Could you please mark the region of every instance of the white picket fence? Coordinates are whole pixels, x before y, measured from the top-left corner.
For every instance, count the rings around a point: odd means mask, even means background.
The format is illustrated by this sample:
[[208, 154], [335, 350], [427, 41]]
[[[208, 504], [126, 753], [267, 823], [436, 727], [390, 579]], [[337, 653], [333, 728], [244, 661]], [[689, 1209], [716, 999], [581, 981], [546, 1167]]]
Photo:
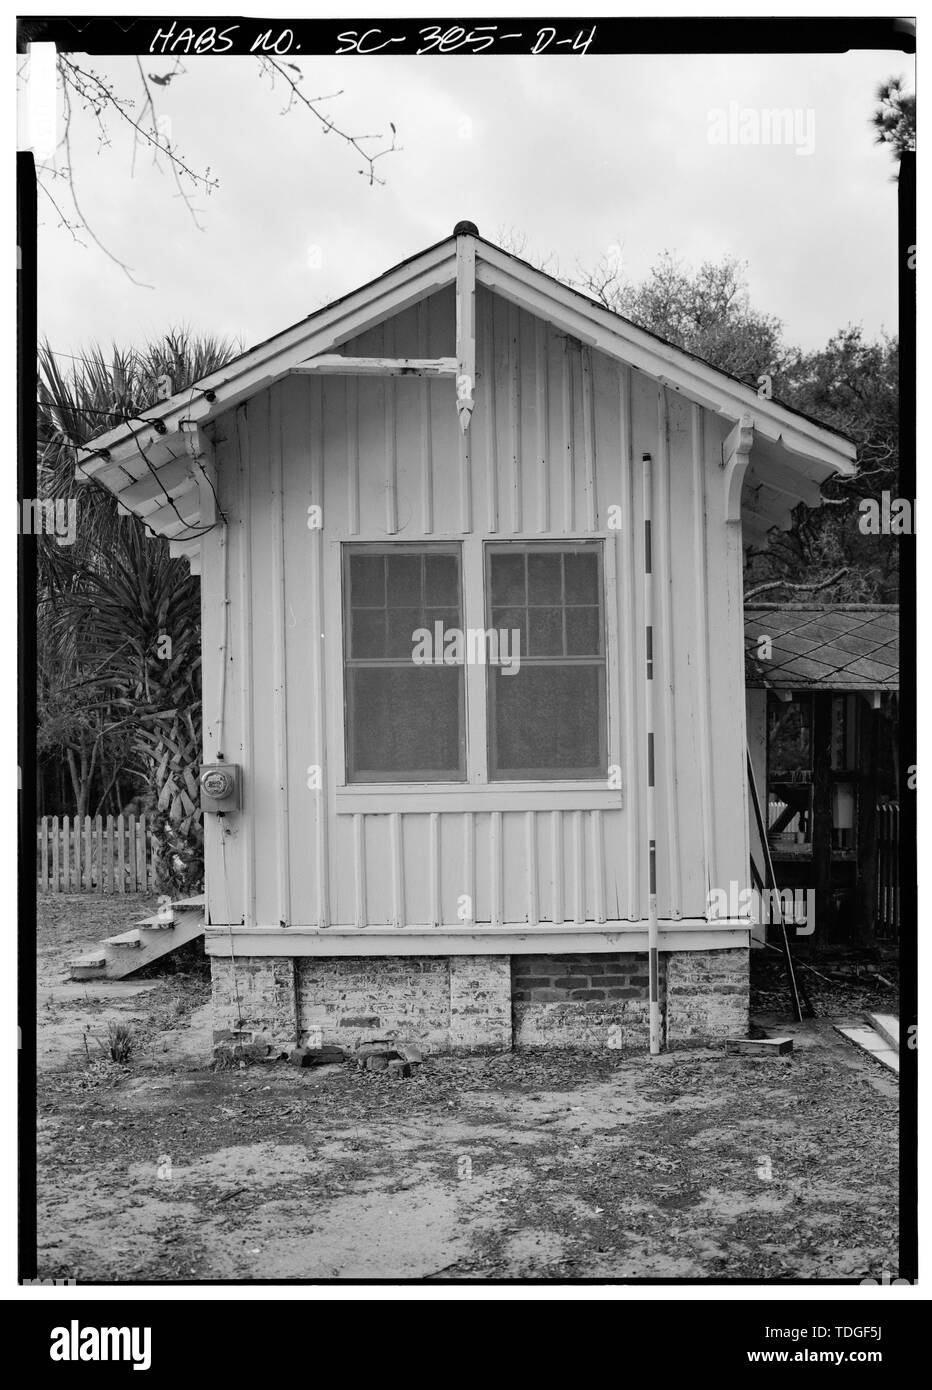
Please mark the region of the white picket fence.
[[107, 894], [150, 891], [154, 883], [151, 831], [147, 828], [145, 815], [120, 817], [42, 817], [37, 826], [38, 889], [43, 892], [60, 893], [94, 892]]

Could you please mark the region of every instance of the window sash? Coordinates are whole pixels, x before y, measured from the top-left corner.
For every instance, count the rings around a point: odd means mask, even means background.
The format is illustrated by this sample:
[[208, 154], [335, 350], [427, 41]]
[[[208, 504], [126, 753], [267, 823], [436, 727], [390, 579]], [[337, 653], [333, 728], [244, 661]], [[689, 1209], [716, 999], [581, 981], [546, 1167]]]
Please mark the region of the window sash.
[[[520, 671], [514, 676], [496, 677], [496, 670], [503, 662], [490, 663], [486, 676], [486, 720], [489, 782], [521, 781], [595, 780], [607, 777], [608, 757], [607, 697], [607, 638], [605, 604], [604, 555], [602, 541], [574, 541], [557, 540], [536, 542], [487, 542], [484, 547], [484, 608], [487, 626], [494, 627], [493, 612], [509, 608], [522, 609], [529, 614], [535, 608], [560, 606], [564, 650], [567, 645], [567, 615], [574, 607], [597, 608], [598, 654], [566, 654], [528, 655], [523, 649], [520, 658], [521, 667], [565, 668], [580, 666], [597, 668], [602, 674], [597, 687], [598, 711], [598, 766], [505, 767], [500, 764], [496, 692], [498, 679], [520, 679]], [[566, 599], [565, 566], [561, 566], [561, 601], [532, 602], [526, 561], [524, 603], [493, 604], [492, 565], [496, 555], [562, 555], [583, 553], [594, 555], [597, 563], [596, 604], [567, 604]]]
[[[346, 783], [466, 782], [466, 712], [465, 667], [423, 667], [425, 682], [434, 670], [457, 670], [457, 767], [438, 768], [410, 767], [403, 769], [380, 769], [358, 766], [355, 718], [355, 682], [351, 673], [364, 670], [416, 670], [410, 655], [353, 657], [353, 609], [350, 571], [353, 557], [365, 555], [393, 558], [404, 554], [415, 555], [422, 558], [419, 609], [443, 609], [456, 615], [456, 625], [461, 627], [464, 604], [464, 584], [462, 547], [460, 543], [436, 542], [353, 542], [344, 544], [342, 569], [343, 599], [345, 774]], [[429, 603], [423, 559], [432, 555], [451, 555], [457, 560], [456, 604]], [[383, 605], [357, 605], [355, 612], [376, 612], [407, 611], [413, 604], [388, 604], [387, 571]], [[424, 626], [431, 627], [429, 615], [424, 613]]]

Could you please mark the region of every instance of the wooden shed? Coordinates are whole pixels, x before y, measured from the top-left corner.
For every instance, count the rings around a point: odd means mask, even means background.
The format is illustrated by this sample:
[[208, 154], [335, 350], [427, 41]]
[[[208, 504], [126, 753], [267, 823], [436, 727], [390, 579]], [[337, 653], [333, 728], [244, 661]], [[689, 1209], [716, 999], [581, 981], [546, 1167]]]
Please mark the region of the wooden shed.
[[[765, 817], [769, 853], [781, 888], [811, 897], [813, 911], [805, 932], [812, 946], [896, 938], [899, 927], [899, 810], [897, 796], [899, 617], [896, 605], [802, 603], [745, 605], [748, 743]], [[759, 830], [752, 819], [751, 856], [758, 865], [765, 863]]]
[[217, 1033], [256, 1034], [284, 1046], [303, 1036], [338, 1042], [401, 1035], [437, 1048], [581, 1042], [619, 1047], [743, 1032], [746, 1025], [749, 921], [709, 916], [710, 890], [747, 881], [749, 856], [741, 548], [788, 521], [799, 500], [815, 505], [826, 477], [855, 468], [850, 442], [641, 329], [485, 240], [466, 222], [451, 236], [245, 354], [212, 376], [97, 441], [79, 463], [201, 572], [208, 928]]

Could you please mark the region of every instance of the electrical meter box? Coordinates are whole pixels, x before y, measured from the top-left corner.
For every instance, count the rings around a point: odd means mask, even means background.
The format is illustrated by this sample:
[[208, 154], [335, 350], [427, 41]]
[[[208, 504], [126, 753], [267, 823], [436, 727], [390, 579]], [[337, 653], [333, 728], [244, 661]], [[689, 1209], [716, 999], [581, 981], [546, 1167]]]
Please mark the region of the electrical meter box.
[[201, 766], [199, 777], [201, 808], [205, 813], [223, 814], [239, 810], [241, 803], [241, 770], [238, 765], [223, 762]]

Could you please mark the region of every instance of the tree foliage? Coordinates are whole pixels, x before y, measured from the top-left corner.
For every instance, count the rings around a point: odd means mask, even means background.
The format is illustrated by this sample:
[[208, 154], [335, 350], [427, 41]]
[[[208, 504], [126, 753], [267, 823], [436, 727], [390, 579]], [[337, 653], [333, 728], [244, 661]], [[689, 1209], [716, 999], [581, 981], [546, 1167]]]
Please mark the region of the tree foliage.
[[595, 270], [582, 278], [578, 286], [609, 308], [649, 331], [734, 376], [753, 383], [763, 373], [773, 374], [782, 367], [786, 355], [782, 342], [782, 322], [756, 310], [751, 305], [742, 261], [728, 255], [718, 262], [705, 261], [693, 272], [668, 250], [663, 252], [642, 282], [633, 284], [623, 280], [618, 260], [605, 256]]
[[896, 339], [886, 335], [870, 342], [858, 325], [840, 329], [823, 349], [806, 353], [786, 343], [781, 320], [756, 309], [751, 302], [743, 263], [731, 255], [693, 270], [666, 250], [640, 283], [625, 282], [617, 257], [608, 256], [574, 283], [602, 304], [647, 330], [756, 388], [764, 377], [774, 398], [852, 437], [858, 448], [858, 474], [852, 479], [830, 480], [823, 489], [825, 501], [821, 508], [797, 507], [790, 532], [772, 532], [767, 549], [748, 555], [746, 586], [749, 595], [765, 591], [771, 601], [813, 593], [823, 602], [883, 602], [896, 598], [897, 552], [887, 537], [865, 536], [860, 532], [858, 503], [862, 498], [895, 489], [898, 472], [898, 355]]
[[156, 403], [159, 378], [168, 375], [176, 391], [223, 365], [233, 354], [233, 344], [174, 332], [136, 352], [114, 349], [109, 359], [96, 347], [66, 371], [46, 344], [40, 351], [38, 423], [40, 495], [75, 498], [79, 521], [74, 545], [64, 548], [49, 534], [39, 537], [40, 745], [69, 759], [77, 806], [86, 803], [94, 776], [112, 779], [122, 772], [142, 785], [154, 824], [163, 888], [186, 893], [196, 890], [202, 875], [202, 839], [196, 777], [200, 753], [200, 585], [183, 560], [170, 558], [166, 540], [150, 536], [138, 518], [119, 515], [114, 497], [100, 486], [75, 481], [75, 449]]
[[876, 143], [889, 145], [894, 159], [899, 160], [903, 153], [916, 151], [916, 97], [905, 90], [905, 81], [901, 76], [889, 79], [878, 87], [876, 97], [878, 104], [872, 115]]

